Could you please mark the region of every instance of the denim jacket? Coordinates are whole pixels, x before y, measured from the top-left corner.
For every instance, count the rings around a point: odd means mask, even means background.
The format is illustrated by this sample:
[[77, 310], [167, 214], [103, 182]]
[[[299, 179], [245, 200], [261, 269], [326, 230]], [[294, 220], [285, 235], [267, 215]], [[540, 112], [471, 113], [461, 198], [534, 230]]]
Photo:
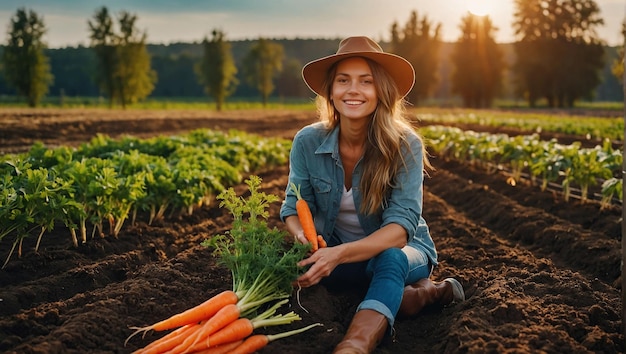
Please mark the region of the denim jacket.
[[[325, 239], [330, 246], [340, 243], [339, 238], [333, 233], [344, 186], [344, 172], [338, 148], [339, 126], [328, 133], [322, 123], [315, 123], [301, 129], [294, 138], [290, 155], [290, 164], [289, 181], [284, 202], [281, 207], [280, 216], [283, 221], [288, 216], [297, 214], [295, 209], [296, 197], [295, 192], [288, 186], [292, 183], [300, 187], [301, 197], [307, 201], [313, 215], [316, 229]], [[361, 225], [367, 235], [388, 224], [393, 223], [401, 225], [408, 234], [408, 245], [420, 249], [426, 253], [433, 265], [437, 265], [437, 253], [427, 225], [422, 216], [423, 182], [424, 176], [422, 143], [415, 134], [408, 134], [411, 151], [404, 151], [405, 166], [400, 169], [394, 181], [396, 185], [386, 198], [378, 213], [371, 215], [357, 213]], [[356, 165], [352, 176], [353, 196], [357, 212], [361, 208], [362, 198], [360, 183], [362, 169], [361, 160]]]

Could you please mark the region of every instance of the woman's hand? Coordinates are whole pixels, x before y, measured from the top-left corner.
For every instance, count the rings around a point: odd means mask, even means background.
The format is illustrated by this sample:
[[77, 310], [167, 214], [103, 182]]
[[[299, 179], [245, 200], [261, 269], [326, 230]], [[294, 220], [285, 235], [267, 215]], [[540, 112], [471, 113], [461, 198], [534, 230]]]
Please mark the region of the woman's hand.
[[299, 262], [298, 266], [304, 267], [308, 265], [312, 266], [302, 275], [296, 280], [297, 284], [302, 287], [309, 287], [318, 284], [322, 278], [327, 277], [340, 263], [343, 247], [339, 246], [332, 247], [320, 248], [307, 258]]
[[295, 241], [301, 244], [308, 244], [309, 242], [304, 234], [305, 233], [301, 230], [294, 234]]
[[[384, 250], [393, 247], [401, 248], [406, 246], [407, 234], [403, 227], [395, 223], [391, 223], [376, 231], [370, 235], [359, 240], [340, 244], [332, 247], [320, 248], [307, 258], [297, 264], [302, 267], [312, 265], [307, 271], [297, 279], [297, 284], [302, 287], [309, 287], [318, 283], [325, 277], [329, 275], [339, 264], [359, 262], [371, 259]], [[306, 238], [302, 235], [303, 243], [307, 243]]]
[[286, 227], [288, 232], [294, 236], [295, 241], [301, 244], [308, 244], [309, 242], [305, 236], [303, 229], [296, 214], [286, 217], [285, 222]]

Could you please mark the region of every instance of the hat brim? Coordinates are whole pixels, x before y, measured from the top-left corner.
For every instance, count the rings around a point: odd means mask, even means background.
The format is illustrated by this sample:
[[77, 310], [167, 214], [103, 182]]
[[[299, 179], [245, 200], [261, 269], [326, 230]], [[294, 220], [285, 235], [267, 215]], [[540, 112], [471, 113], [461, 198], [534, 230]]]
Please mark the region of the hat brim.
[[399, 93], [401, 97], [406, 96], [411, 90], [415, 82], [415, 74], [413, 66], [405, 59], [394, 54], [389, 53], [367, 52], [350, 52], [348, 53], [336, 54], [321, 58], [310, 62], [305, 65], [302, 70], [302, 75], [305, 82], [312, 91], [319, 95], [325, 95], [326, 93], [322, 92], [323, 83], [330, 68], [337, 62], [350, 57], [361, 57], [369, 59], [379, 64], [389, 74], [396, 84]]

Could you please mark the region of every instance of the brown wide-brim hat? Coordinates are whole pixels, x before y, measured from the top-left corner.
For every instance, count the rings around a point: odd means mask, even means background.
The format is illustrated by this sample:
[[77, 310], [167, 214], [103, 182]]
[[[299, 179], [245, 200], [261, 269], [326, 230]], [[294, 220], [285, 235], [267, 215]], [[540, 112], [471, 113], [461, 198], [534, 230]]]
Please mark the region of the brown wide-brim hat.
[[328, 56], [309, 62], [303, 67], [302, 74], [304, 80], [310, 89], [319, 95], [325, 94], [322, 90], [323, 83], [327, 76], [328, 70], [336, 63], [341, 60], [351, 57], [361, 57], [369, 59], [381, 65], [395, 82], [401, 97], [405, 96], [409, 93], [413, 86], [415, 81], [415, 72], [413, 66], [405, 59], [397, 55], [384, 52], [376, 42], [365, 36], [359, 36], [357, 37], [349, 37], [341, 41], [336, 54]]

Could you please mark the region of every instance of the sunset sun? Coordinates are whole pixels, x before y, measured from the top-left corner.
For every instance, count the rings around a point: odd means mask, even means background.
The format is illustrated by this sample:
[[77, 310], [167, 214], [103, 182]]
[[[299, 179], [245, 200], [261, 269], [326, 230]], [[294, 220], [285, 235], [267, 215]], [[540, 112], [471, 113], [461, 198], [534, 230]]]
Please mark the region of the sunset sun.
[[491, 0], [466, 0], [464, 2], [468, 12], [474, 15], [479, 16], [484, 16], [488, 15], [493, 16], [495, 11], [495, 2], [497, 1]]

